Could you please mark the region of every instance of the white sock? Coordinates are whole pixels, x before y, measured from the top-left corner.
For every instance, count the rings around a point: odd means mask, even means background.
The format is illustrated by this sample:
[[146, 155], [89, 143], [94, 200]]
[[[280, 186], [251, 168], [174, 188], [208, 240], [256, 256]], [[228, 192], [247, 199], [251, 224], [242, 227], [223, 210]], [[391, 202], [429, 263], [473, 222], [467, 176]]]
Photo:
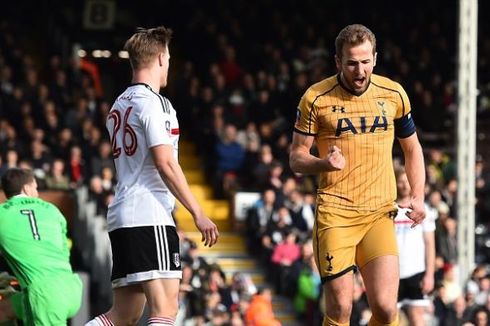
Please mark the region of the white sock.
[[114, 325], [108, 317], [104, 314], [103, 314], [96, 317], [90, 321], [85, 324], [85, 326], [114, 326]]
[[149, 326], [173, 326], [175, 322], [175, 320], [174, 318], [166, 317], [152, 317], [148, 319], [147, 324]]

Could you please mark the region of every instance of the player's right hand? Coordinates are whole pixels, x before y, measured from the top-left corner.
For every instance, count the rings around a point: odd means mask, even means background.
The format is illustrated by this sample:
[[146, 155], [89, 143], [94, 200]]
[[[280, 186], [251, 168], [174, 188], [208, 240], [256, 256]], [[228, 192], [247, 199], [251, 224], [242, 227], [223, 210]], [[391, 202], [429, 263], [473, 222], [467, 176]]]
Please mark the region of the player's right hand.
[[212, 247], [218, 240], [219, 234], [217, 226], [207, 217], [203, 215], [195, 218], [195, 222], [196, 226], [201, 233], [202, 237], [201, 241], [205, 243], [203, 244], [206, 246]]
[[341, 149], [334, 145], [330, 149], [325, 159], [326, 159], [328, 166], [329, 166], [328, 171], [335, 171], [342, 170], [345, 166], [345, 158], [340, 150]]

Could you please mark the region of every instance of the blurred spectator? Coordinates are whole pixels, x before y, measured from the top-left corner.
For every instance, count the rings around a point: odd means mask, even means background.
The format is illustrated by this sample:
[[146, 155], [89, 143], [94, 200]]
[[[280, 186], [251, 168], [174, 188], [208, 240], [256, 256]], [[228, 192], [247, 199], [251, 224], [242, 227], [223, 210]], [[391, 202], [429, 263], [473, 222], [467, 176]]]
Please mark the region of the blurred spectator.
[[271, 326], [282, 325], [275, 317], [272, 307], [272, 293], [271, 289], [267, 288], [263, 288], [257, 294], [253, 296], [248, 309], [246, 312], [245, 319], [246, 325], [251, 326]]
[[470, 320], [471, 314], [471, 310], [469, 310], [466, 302], [464, 296], [458, 296], [452, 303], [448, 305], [448, 309], [447, 314], [444, 321], [440, 322], [441, 325], [452, 326], [462, 325]]
[[[113, 170], [113, 175], [115, 171], [112, 154], [112, 147], [109, 141], [105, 140], [100, 141], [102, 142], [96, 144], [98, 151], [97, 150], [98, 155], [93, 155], [90, 164], [90, 170], [92, 174], [97, 174], [101, 175], [104, 167], [108, 167]], [[95, 134], [96, 133], [94, 129]]]
[[70, 150], [70, 154], [68, 174], [70, 179], [70, 182], [74, 188], [81, 186], [84, 182], [86, 176], [87, 178], [87, 173], [84, 158], [83, 160], [81, 148], [78, 146], [72, 146]]
[[489, 324], [489, 311], [487, 310], [483, 307], [481, 307], [474, 312], [474, 315], [471, 321], [475, 326], [488, 326]]
[[456, 264], [458, 255], [457, 240], [457, 223], [455, 219], [449, 217], [447, 218], [442, 217], [442, 225], [441, 232], [436, 233], [436, 250], [443, 258], [446, 263], [451, 264]]
[[108, 166], [106, 166], [102, 168], [101, 173], [101, 181], [103, 189], [108, 192], [114, 192], [115, 188], [115, 178], [114, 173], [112, 168]]
[[65, 171], [65, 165], [64, 160], [58, 158], [53, 161], [50, 171], [46, 177], [46, 185], [48, 189], [55, 190], [66, 190], [70, 189], [69, 179]]
[[445, 296], [445, 304], [452, 304], [456, 299], [462, 295], [462, 291], [461, 287], [458, 282], [455, 265], [450, 263], [446, 263], [443, 268], [444, 272], [443, 277], [442, 284], [444, 288]]
[[197, 271], [202, 269], [206, 271], [206, 273], [209, 269], [209, 266], [205, 259], [199, 255], [198, 247], [196, 243], [193, 241], [191, 241], [187, 253], [182, 259], [182, 260], [190, 266], [195, 271]]
[[[315, 262], [313, 254], [305, 255], [303, 253], [303, 258], [301, 264], [301, 269], [296, 282], [297, 286], [294, 298], [294, 306], [298, 320], [303, 321], [308, 325], [314, 325], [319, 321], [318, 306], [318, 301], [321, 291], [321, 279]], [[311, 241], [304, 245], [311, 246]]]
[[273, 189], [267, 189], [262, 192], [261, 198], [248, 210], [246, 220], [246, 236], [247, 246], [250, 253], [255, 254], [259, 252], [260, 244], [262, 237], [265, 233], [269, 224], [272, 219], [272, 215], [274, 211], [276, 195]]
[[244, 160], [245, 152], [241, 145], [237, 141], [237, 131], [235, 126], [231, 124], [227, 124], [225, 127], [223, 136], [220, 142], [217, 143], [215, 148], [216, 154], [216, 190], [218, 197], [226, 197], [233, 192], [236, 187], [237, 180], [237, 176], [241, 169]]
[[290, 282], [287, 281], [292, 271], [291, 269], [293, 264], [301, 258], [301, 251], [300, 246], [296, 243], [297, 235], [295, 231], [286, 230], [283, 236], [283, 240], [274, 247], [271, 258], [272, 265], [273, 269], [274, 281], [276, 293], [288, 294], [292, 295], [296, 289], [292, 287]]
[[103, 189], [101, 177], [95, 174], [90, 180], [89, 187], [89, 198], [96, 203], [97, 210], [97, 214], [104, 216], [107, 212], [107, 207], [105, 203], [107, 192]]
[[261, 146], [257, 164], [253, 168], [252, 172], [252, 176], [255, 182], [254, 181], [253, 187], [257, 189], [262, 189], [268, 186], [268, 178], [270, 171], [272, 167], [273, 157], [272, 150], [270, 146], [266, 144]]
[[313, 229], [314, 219], [314, 211], [312, 207], [304, 201], [304, 196], [299, 190], [295, 189], [291, 191], [284, 205], [288, 208], [292, 218], [292, 226], [297, 229], [300, 233], [300, 238], [304, 239], [307, 234]]

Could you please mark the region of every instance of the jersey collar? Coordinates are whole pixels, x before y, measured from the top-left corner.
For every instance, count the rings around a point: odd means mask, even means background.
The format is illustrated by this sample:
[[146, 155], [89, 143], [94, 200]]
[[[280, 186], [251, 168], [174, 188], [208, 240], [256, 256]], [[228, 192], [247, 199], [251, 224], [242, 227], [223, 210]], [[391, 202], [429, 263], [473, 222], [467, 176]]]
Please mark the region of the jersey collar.
[[129, 85], [129, 87], [136, 86], [140, 85], [145, 87], [150, 90], [153, 91], [149, 85], [145, 83], [139, 82], [137, 83], [133, 83]]

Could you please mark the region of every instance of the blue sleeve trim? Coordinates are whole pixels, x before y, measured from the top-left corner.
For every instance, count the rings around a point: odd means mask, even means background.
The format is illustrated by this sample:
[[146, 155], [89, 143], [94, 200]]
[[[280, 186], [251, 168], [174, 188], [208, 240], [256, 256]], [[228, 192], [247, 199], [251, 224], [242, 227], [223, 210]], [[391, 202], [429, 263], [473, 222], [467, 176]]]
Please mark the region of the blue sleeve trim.
[[406, 138], [410, 136], [416, 132], [416, 128], [414, 122], [410, 113], [407, 114], [399, 119], [394, 119], [395, 133], [396, 137], [401, 138]]

